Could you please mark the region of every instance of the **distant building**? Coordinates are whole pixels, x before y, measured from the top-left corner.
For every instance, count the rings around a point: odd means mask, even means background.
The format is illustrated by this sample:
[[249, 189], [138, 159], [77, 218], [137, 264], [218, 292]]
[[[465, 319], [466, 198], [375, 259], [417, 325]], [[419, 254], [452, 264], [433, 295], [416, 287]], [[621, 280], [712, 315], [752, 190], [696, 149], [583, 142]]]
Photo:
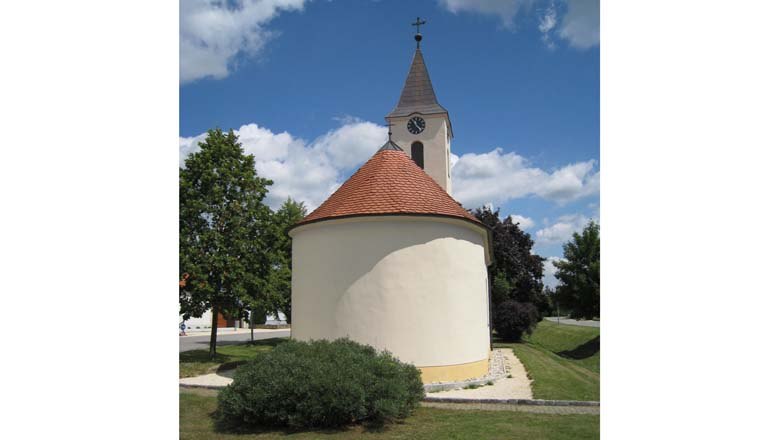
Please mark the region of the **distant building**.
[[[210, 329], [212, 324], [212, 313], [210, 309], [200, 317], [193, 317], [185, 321], [186, 331]], [[249, 323], [245, 321], [227, 318], [220, 313], [218, 317], [218, 328], [249, 328]], [[262, 320], [257, 316], [255, 320], [255, 325], [268, 324], [282, 324], [286, 323], [286, 317], [283, 312], [279, 312], [279, 320], [273, 315], [268, 315]], [[179, 323], [183, 322], [183, 317], [181, 314], [179, 318]]]

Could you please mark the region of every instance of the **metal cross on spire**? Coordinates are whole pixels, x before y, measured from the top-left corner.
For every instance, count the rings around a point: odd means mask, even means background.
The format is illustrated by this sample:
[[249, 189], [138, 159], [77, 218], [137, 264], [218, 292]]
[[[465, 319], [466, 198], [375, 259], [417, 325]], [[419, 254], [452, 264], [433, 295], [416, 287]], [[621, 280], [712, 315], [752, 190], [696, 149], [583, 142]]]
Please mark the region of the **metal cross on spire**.
[[426, 24], [426, 20], [421, 20], [420, 17], [417, 17], [416, 22], [412, 23], [412, 25], [417, 27], [417, 34], [415, 35], [415, 39], [417, 43], [417, 47], [419, 50], [420, 44], [421, 39], [422, 41], [422, 36], [420, 32], [420, 26]]
[[420, 25], [422, 25], [426, 24], [426, 21], [424, 20], [421, 21], [420, 17], [417, 17], [416, 22], [414, 23], [412, 23], [412, 25], [417, 27], [417, 32], [419, 35], [420, 31]]

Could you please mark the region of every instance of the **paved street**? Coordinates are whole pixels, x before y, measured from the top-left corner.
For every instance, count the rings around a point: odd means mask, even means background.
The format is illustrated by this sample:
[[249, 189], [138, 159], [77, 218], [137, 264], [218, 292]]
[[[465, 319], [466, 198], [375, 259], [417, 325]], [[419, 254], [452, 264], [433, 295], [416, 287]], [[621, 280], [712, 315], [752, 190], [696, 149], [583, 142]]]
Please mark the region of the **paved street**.
[[[600, 327], [600, 321], [584, 320], [577, 320], [566, 318], [560, 318], [560, 324], [591, 327]], [[546, 317], [545, 319], [549, 321], [557, 323], [559, 318], [555, 317]]]
[[[180, 345], [180, 352], [198, 349], [208, 349], [210, 337], [210, 334], [201, 334], [203, 335], [179, 337]], [[223, 345], [240, 344], [250, 340], [250, 332], [241, 332], [239, 333], [219, 333], [217, 336], [217, 345]], [[290, 337], [290, 329], [270, 330], [262, 330], [256, 329], [254, 334], [255, 340], [282, 337]]]

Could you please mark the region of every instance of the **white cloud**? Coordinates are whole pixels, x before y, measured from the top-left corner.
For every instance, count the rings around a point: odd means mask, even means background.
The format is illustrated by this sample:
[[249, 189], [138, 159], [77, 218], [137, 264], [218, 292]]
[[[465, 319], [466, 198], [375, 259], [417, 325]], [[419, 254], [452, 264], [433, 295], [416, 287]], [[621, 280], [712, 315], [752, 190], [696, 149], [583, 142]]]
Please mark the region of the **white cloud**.
[[331, 161], [336, 168], [343, 169], [349, 169], [360, 165], [378, 149], [386, 140], [387, 135], [386, 129], [373, 123], [354, 119], [347, 119], [345, 124], [337, 130], [333, 130], [313, 141], [313, 148], [327, 152]]
[[567, 165], [550, 173], [531, 166], [525, 158], [513, 152], [504, 154], [502, 148], [497, 148], [490, 152], [479, 154], [469, 153], [462, 155], [452, 168], [452, 178], [455, 198], [468, 207], [478, 207], [489, 201], [500, 204], [508, 200], [535, 195], [561, 204], [599, 193], [599, 171], [595, 171], [595, 160]]
[[[386, 127], [347, 116], [341, 126], [322, 135], [311, 141], [296, 137], [288, 132], [277, 133], [253, 123], [242, 126], [236, 131], [245, 151], [255, 156], [257, 172], [260, 176], [272, 179], [275, 183], [269, 189], [268, 204], [276, 209], [288, 196], [304, 202], [310, 210], [318, 206], [349, 177], [348, 173], [365, 162], [386, 140]], [[500, 148], [487, 153], [479, 154], [468, 153], [459, 157], [452, 154], [454, 197], [468, 208], [497, 204], [516, 198], [535, 196], [562, 203], [599, 193], [599, 172], [594, 169], [595, 161], [580, 162], [549, 172], [530, 166], [527, 160], [513, 152], [504, 154]], [[180, 167], [189, 154], [198, 150], [198, 142], [205, 140], [206, 132], [192, 137], [180, 137]], [[513, 220], [523, 229], [531, 228], [536, 223], [531, 219], [514, 213]]]
[[[515, 18], [521, 10], [525, 13], [531, 13], [534, 9], [543, 11], [538, 18], [538, 29], [541, 34], [541, 40], [547, 47], [552, 48], [556, 47], [555, 38], [567, 41], [573, 47], [580, 49], [585, 49], [599, 45], [599, 20], [600, 0], [563, 0], [563, 2], [534, 0], [439, 0], [439, 4], [452, 13], [468, 12], [498, 17], [504, 27], [510, 29], [514, 28]], [[561, 3], [566, 4], [566, 8], [561, 8]], [[539, 7], [532, 8], [535, 4]]]
[[553, 264], [554, 261], [560, 261], [565, 259], [558, 257], [545, 257], [546, 259], [543, 265], [544, 272], [543, 273], [543, 281], [544, 285], [554, 289], [559, 283], [557, 279], [554, 275], [557, 269]]
[[514, 18], [519, 10], [521, 5], [530, 6], [534, 0], [439, 0], [440, 4], [451, 13], [468, 12], [473, 12], [488, 15], [497, 15], [501, 20], [503, 25], [510, 28], [514, 26]]
[[581, 214], [573, 214], [559, 217], [556, 223], [542, 229], [536, 231], [535, 235], [537, 243], [542, 245], [559, 244], [569, 241], [575, 232], [581, 232], [591, 219]]
[[600, 0], [570, 0], [568, 3], [568, 10], [566, 14], [563, 18], [559, 32], [560, 37], [568, 41], [574, 48], [585, 49], [598, 45], [600, 40], [600, 21], [599, 16], [600, 4]]
[[511, 221], [517, 225], [520, 229], [525, 230], [532, 228], [536, 223], [529, 217], [525, 217], [519, 214], [513, 214], [509, 216]]
[[554, 40], [551, 38], [550, 33], [557, 24], [557, 12], [553, 3], [551, 3], [539, 21], [538, 29], [542, 34], [542, 40], [548, 48], [553, 49], [556, 47]]
[[256, 55], [275, 34], [265, 26], [282, 11], [302, 10], [306, 0], [187, 0], [180, 3], [180, 81], [184, 83], [207, 77], [218, 79], [229, 76], [231, 64], [239, 53]]
[[190, 137], [179, 137], [179, 147], [180, 151], [179, 158], [179, 166], [183, 168], [185, 158], [191, 154], [199, 149], [198, 143], [206, 139], [206, 132], [196, 136]]
[[[274, 183], [269, 189], [267, 202], [274, 210], [289, 196], [296, 200], [305, 202], [310, 211], [320, 205], [332, 192], [336, 190], [346, 177], [346, 173], [367, 160], [386, 140], [385, 127], [351, 118], [351, 122], [327, 133], [310, 142], [297, 138], [286, 132], [276, 133], [255, 124], [242, 125], [237, 131], [245, 152], [255, 155], [258, 176], [272, 179]], [[180, 163], [190, 153], [198, 150], [197, 143], [207, 137], [204, 133], [193, 137], [180, 138]]]

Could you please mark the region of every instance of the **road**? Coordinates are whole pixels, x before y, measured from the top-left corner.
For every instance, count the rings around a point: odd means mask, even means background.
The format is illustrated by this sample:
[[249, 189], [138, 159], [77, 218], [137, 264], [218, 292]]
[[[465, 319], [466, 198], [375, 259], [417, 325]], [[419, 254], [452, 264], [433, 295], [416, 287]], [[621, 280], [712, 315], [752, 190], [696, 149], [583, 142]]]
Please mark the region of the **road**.
[[[208, 349], [209, 346], [210, 334], [203, 335], [179, 337], [180, 345], [180, 352], [198, 349]], [[221, 333], [217, 335], [217, 345], [230, 345], [243, 343], [250, 340], [250, 332], [244, 333], [231, 333], [227, 334]], [[290, 337], [290, 329], [282, 329], [280, 330], [255, 330], [254, 340], [282, 337]]]
[[[600, 321], [584, 320], [577, 320], [566, 318], [560, 318], [560, 324], [591, 327], [600, 327]], [[555, 317], [546, 317], [545, 319], [549, 321], [557, 323], [559, 318]]]

